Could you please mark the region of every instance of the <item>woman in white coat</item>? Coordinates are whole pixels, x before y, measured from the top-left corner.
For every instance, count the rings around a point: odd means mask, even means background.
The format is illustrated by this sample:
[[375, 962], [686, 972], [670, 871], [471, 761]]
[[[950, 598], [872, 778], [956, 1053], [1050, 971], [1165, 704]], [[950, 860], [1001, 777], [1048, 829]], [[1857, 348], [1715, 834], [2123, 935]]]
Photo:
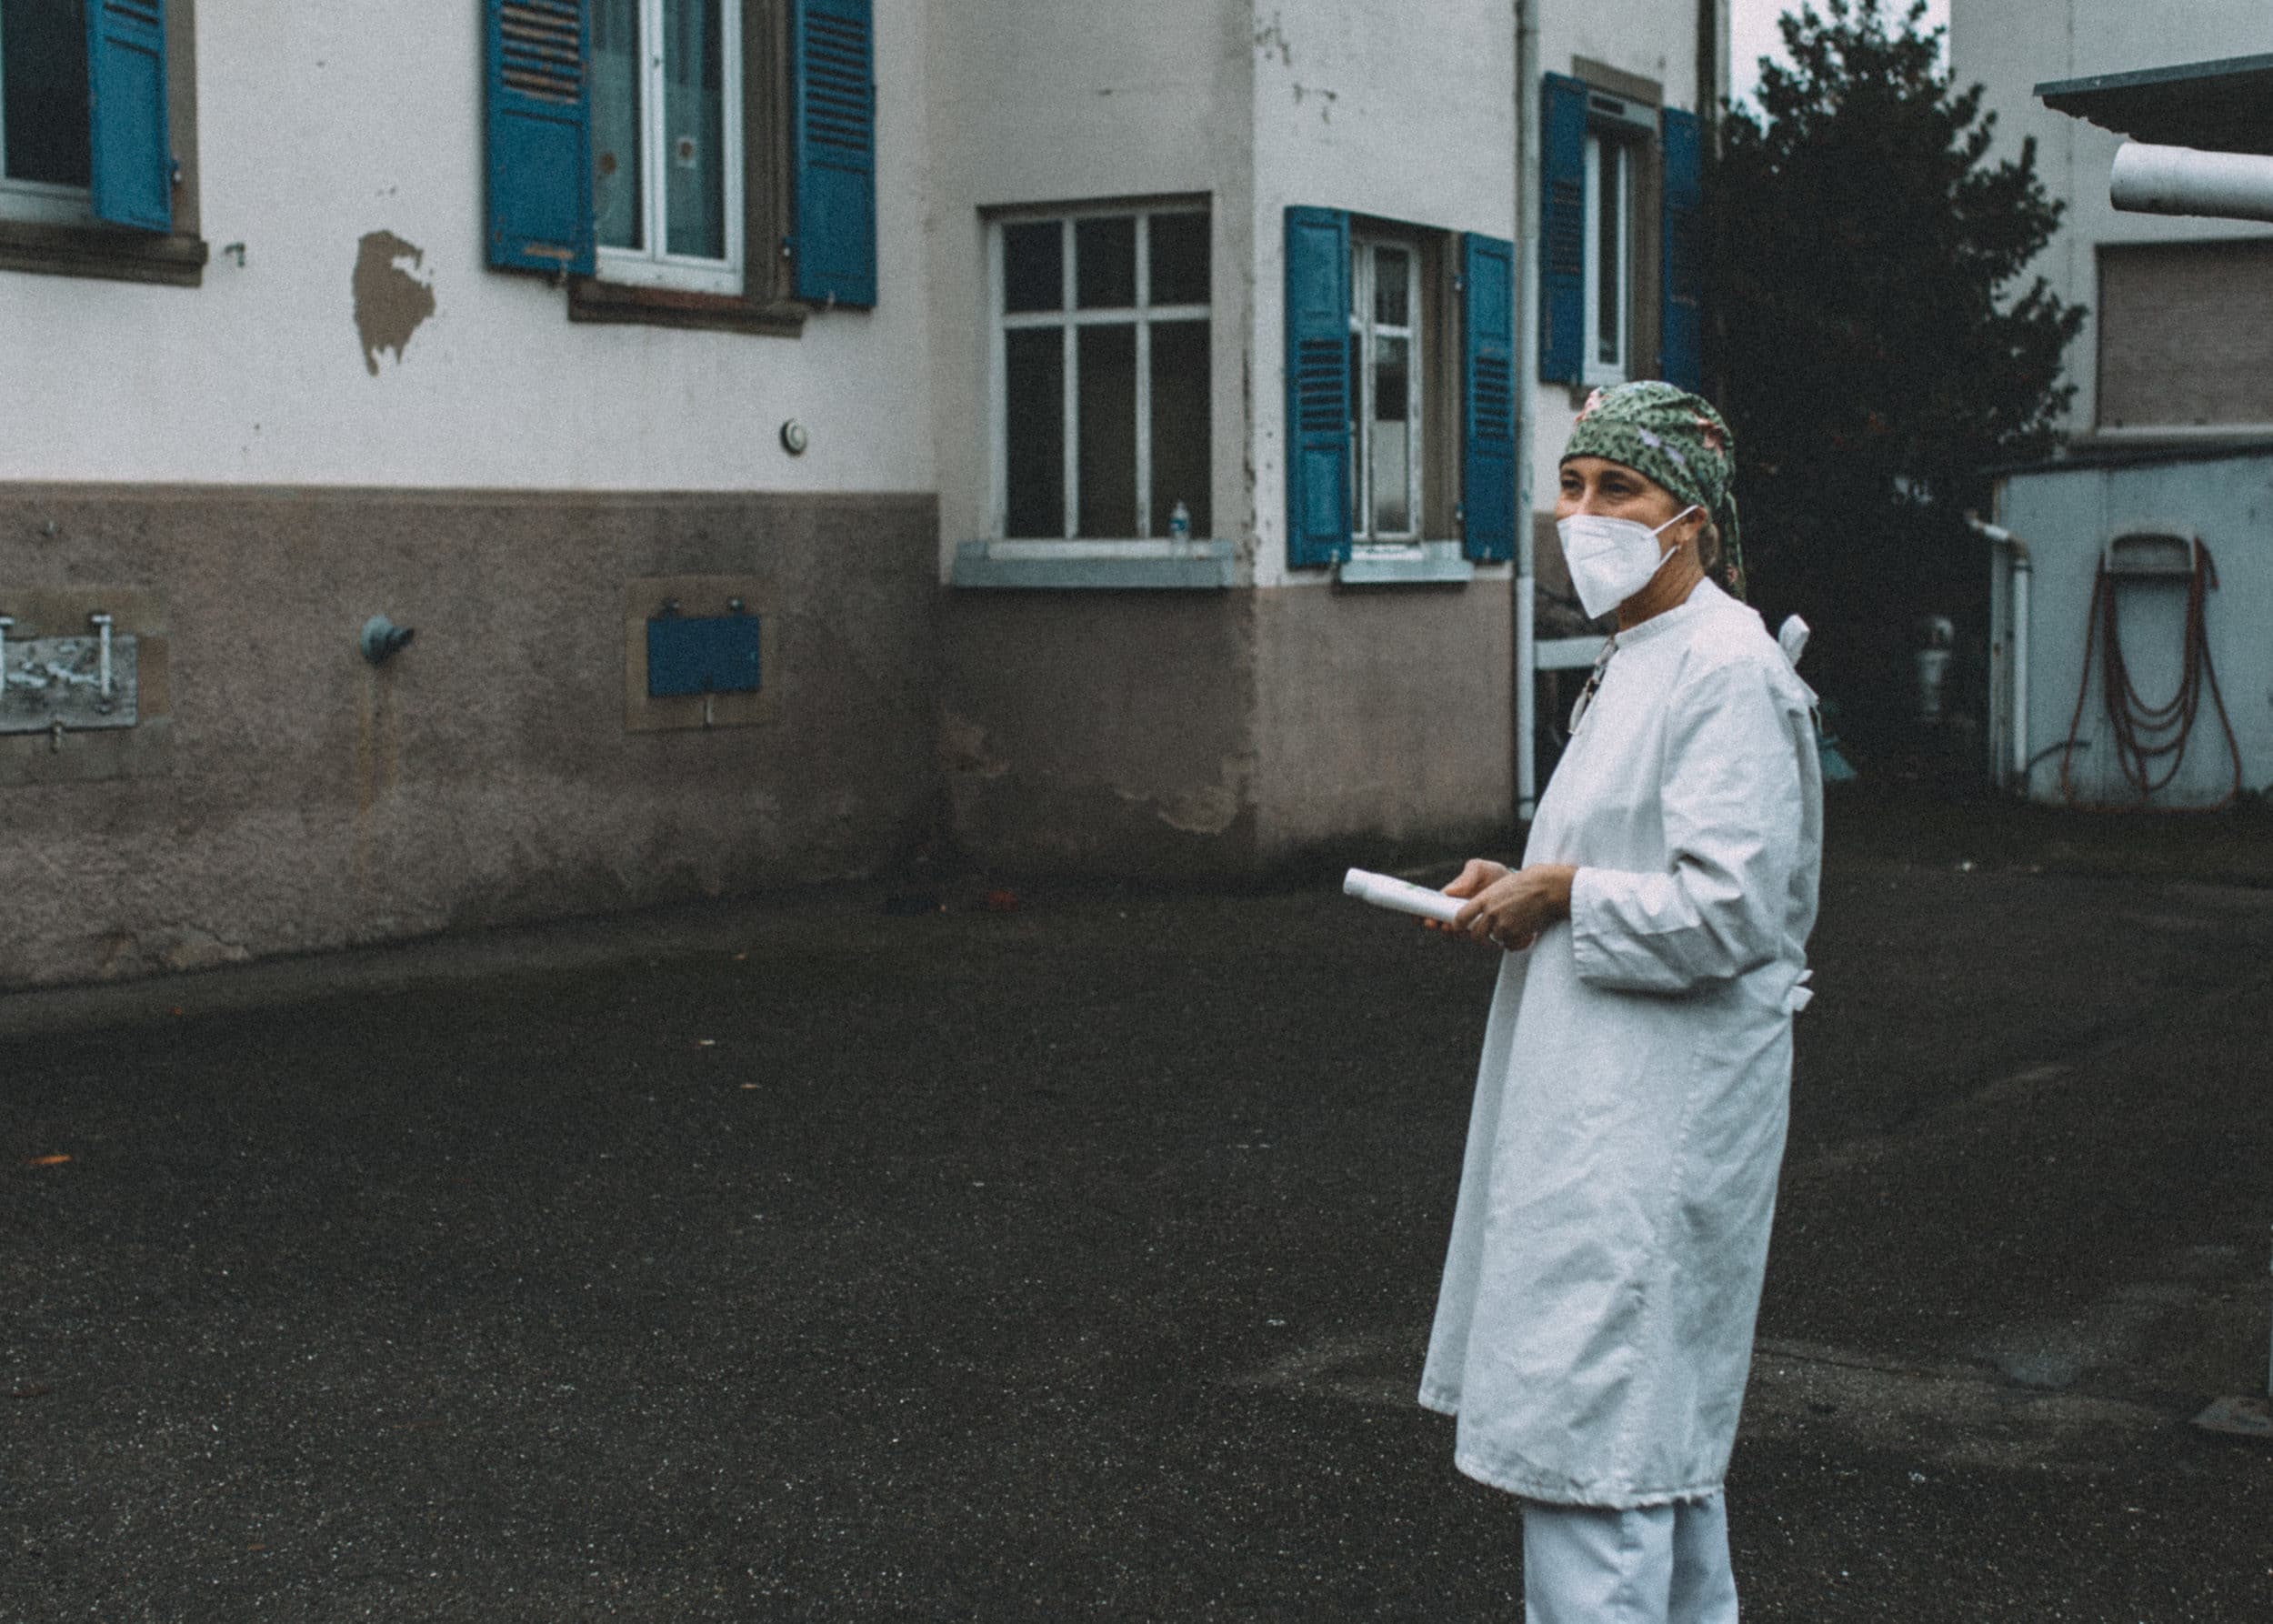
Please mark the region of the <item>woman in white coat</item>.
[[1456, 1466], [1523, 1499], [1527, 1618], [1537, 1624], [1735, 1624], [1737, 1607], [1721, 1493], [1748, 1368], [1787, 1114], [1793, 1015], [1807, 1000], [1804, 947], [1817, 912], [1822, 797], [1809, 692], [1757, 614], [1743, 605], [1728, 430], [1707, 403], [1661, 382], [1597, 391], [1575, 429], [1561, 466], [1558, 526], [1577, 590], [1591, 616], [1617, 608], [1617, 630], [1577, 706], [1567, 747], [1538, 807], [1520, 868], [1475, 859], [1446, 891], [1468, 900], [1452, 927], [1505, 953], [1485, 1038], [1457, 1211], [1419, 1401], [1457, 1418]]

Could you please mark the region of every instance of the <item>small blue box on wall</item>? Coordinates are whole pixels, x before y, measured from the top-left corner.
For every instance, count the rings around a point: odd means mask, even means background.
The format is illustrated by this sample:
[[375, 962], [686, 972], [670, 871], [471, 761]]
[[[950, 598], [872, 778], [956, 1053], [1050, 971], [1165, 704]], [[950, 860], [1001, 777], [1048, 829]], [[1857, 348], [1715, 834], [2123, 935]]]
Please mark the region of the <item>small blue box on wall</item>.
[[722, 617], [682, 617], [670, 614], [647, 620], [647, 692], [650, 697], [759, 692], [761, 683], [759, 616], [739, 613]]

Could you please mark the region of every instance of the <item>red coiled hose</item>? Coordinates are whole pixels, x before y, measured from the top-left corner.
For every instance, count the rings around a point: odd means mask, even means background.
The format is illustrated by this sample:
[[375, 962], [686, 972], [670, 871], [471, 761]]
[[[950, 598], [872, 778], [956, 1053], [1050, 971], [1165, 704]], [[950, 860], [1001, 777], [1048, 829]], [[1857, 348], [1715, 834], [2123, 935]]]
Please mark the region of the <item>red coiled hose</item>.
[[2088, 618], [2088, 633], [2081, 682], [2067, 739], [2060, 748], [2059, 784], [2064, 801], [2072, 806], [2079, 804], [2069, 769], [2092, 674], [2092, 654], [2096, 645], [2101, 652], [2103, 701], [2123, 776], [2138, 792], [2139, 807], [2174, 779], [2183, 761], [2206, 685], [2226, 738], [2234, 773], [2228, 791], [2215, 806], [2190, 810], [2215, 810], [2233, 804], [2241, 791], [2242, 767], [2238, 743], [2223, 702], [2207, 637], [2206, 599], [2219, 583], [2208, 548], [2194, 541], [2184, 631], [2184, 666], [2178, 691], [2165, 705], [2150, 706], [2142, 698], [2129, 676], [2120, 644], [2115, 581], [2104, 556], [2098, 568]]

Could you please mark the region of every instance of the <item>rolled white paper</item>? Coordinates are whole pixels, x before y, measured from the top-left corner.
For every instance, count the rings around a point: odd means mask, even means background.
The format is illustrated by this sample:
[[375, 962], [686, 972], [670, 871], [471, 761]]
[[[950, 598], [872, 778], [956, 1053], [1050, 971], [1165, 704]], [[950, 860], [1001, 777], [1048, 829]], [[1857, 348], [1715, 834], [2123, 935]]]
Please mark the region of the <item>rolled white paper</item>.
[[1345, 876], [1344, 893], [1375, 906], [1445, 923], [1452, 922], [1465, 904], [1466, 899], [1454, 897], [1392, 877], [1352, 867]]

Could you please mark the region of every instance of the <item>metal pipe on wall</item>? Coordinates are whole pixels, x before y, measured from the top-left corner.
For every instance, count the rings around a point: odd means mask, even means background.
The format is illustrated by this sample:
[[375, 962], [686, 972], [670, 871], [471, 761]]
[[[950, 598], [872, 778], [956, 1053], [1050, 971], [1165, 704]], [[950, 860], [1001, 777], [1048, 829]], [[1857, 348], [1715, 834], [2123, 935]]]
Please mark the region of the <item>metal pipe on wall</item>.
[[1517, 266], [1514, 332], [1516, 474], [1515, 487], [1515, 660], [1517, 817], [1527, 824], [1535, 811], [1537, 796], [1537, 767], [1536, 570], [1532, 481], [1536, 380], [1538, 179], [1535, 149], [1541, 115], [1538, 52], [1537, 0], [1514, 0], [1516, 34], [1515, 243]]
[[2110, 175], [2110, 200], [2117, 209], [2133, 212], [2273, 221], [2273, 156], [2126, 142], [2116, 154]]
[[1967, 523], [2001, 553], [2008, 581], [2007, 596], [2011, 623], [2008, 642], [2012, 707], [2008, 758], [2009, 783], [2024, 798], [2028, 796], [2032, 762], [2028, 746], [2029, 650], [2028, 642], [2029, 600], [2033, 566], [2028, 544], [2008, 530], [1968, 513]]

